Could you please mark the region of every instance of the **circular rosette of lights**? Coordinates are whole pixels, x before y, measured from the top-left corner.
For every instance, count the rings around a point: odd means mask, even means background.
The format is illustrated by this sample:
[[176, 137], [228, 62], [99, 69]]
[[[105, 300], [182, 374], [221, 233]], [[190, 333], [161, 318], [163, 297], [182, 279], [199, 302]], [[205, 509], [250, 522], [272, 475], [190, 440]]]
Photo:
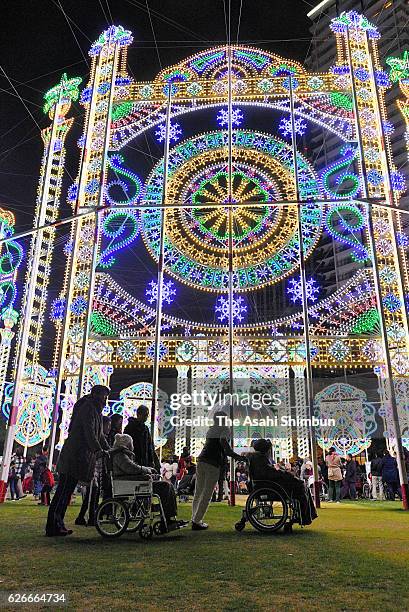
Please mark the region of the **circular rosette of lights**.
[[[225, 131], [206, 133], [184, 141], [170, 151], [168, 178], [164, 258], [167, 274], [197, 289], [221, 292], [228, 290], [229, 211], [231, 209], [233, 252], [233, 283], [235, 291], [248, 291], [275, 283], [292, 273], [299, 265], [299, 244], [297, 226], [297, 213], [292, 149], [286, 142], [267, 134], [237, 129], [233, 134], [232, 173], [230, 178], [228, 171], [228, 137]], [[309, 202], [320, 195], [317, 177], [308, 162], [298, 153], [298, 172], [301, 198], [307, 202], [301, 206], [304, 254], [308, 258], [319, 238], [322, 224], [322, 210]], [[141, 213], [142, 235], [148, 251], [158, 262], [161, 217], [160, 208], [151, 207]], [[154, 169], [148, 178], [145, 189], [145, 201], [160, 205], [162, 197], [163, 159]], [[278, 201], [293, 202], [285, 206], [273, 206]]]

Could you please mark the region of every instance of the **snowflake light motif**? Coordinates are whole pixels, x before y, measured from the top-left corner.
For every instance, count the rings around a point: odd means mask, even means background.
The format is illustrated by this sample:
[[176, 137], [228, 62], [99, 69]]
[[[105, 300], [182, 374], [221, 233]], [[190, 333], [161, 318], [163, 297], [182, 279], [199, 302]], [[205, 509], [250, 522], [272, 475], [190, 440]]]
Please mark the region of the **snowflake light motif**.
[[371, 169], [367, 174], [367, 176], [368, 182], [375, 186], [379, 186], [383, 181], [383, 177], [381, 173], [374, 169]]
[[68, 240], [65, 244], [63, 248], [63, 251], [66, 256], [69, 256], [72, 252], [74, 246], [73, 241], [74, 240]]
[[62, 320], [64, 316], [66, 306], [66, 302], [65, 298], [58, 297], [54, 300], [51, 305], [50, 318], [54, 323], [58, 322]]
[[[168, 352], [168, 350], [166, 346], [161, 342], [160, 344], [159, 351], [159, 362], [160, 360], [161, 362]], [[147, 356], [153, 361], [154, 360], [155, 352], [155, 343], [153, 343], [147, 348], [146, 352]]]
[[378, 361], [382, 354], [382, 349], [381, 345], [377, 342], [373, 340], [369, 340], [362, 349], [362, 353], [371, 361]]
[[[217, 121], [220, 127], [227, 127], [229, 122], [229, 114], [228, 109], [220, 109], [217, 116]], [[232, 109], [231, 120], [233, 127], [237, 127], [241, 125], [243, 121], [244, 117], [242, 111], [239, 109]]]
[[98, 191], [100, 183], [99, 182], [97, 179], [92, 179], [86, 186], [84, 191], [88, 194], [91, 195], [95, 194]]
[[[288, 119], [283, 117], [280, 122], [279, 126], [279, 130], [285, 138], [286, 137], [291, 136], [292, 130], [292, 123], [290, 118]], [[306, 123], [300, 118], [294, 118], [294, 129], [295, 135], [301, 136], [305, 134], [307, 127]]]
[[79, 316], [84, 313], [87, 307], [87, 303], [85, 299], [81, 296], [78, 296], [78, 297], [74, 299], [71, 305], [71, 312], [75, 315]]
[[83, 334], [84, 330], [83, 326], [79, 324], [74, 324], [71, 328], [68, 333], [68, 335], [71, 341], [76, 344], [77, 343], [82, 339]]
[[[177, 142], [181, 138], [182, 134], [182, 130], [180, 124], [176, 123], [170, 123], [169, 128], [169, 142]], [[163, 142], [166, 138], [166, 124], [164, 123], [159, 125], [155, 133], [156, 138], [159, 143]]]
[[397, 240], [398, 246], [399, 246], [406, 249], [409, 248], [409, 237], [408, 235], [401, 232], [398, 232], [397, 235]]
[[391, 292], [391, 293], [387, 294], [383, 299], [383, 304], [386, 309], [390, 312], [392, 313], [397, 311], [402, 305], [400, 300], [396, 295]]
[[228, 349], [227, 345], [222, 341], [218, 339], [211, 343], [208, 349], [208, 352], [211, 359], [218, 362], [223, 361], [227, 359]]
[[406, 189], [406, 180], [403, 174], [399, 172], [395, 172], [391, 174], [391, 181], [392, 189], [395, 191], [405, 191]]
[[350, 352], [350, 350], [349, 346], [345, 344], [340, 340], [336, 340], [330, 347], [329, 349], [329, 353], [338, 361], [342, 361], [347, 357]]
[[385, 238], [381, 238], [383, 239], [378, 240], [376, 245], [378, 252], [385, 256], [389, 255], [392, 253], [393, 249], [391, 242], [387, 239]]
[[68, 188], [67, 201], [70, 203], [76, 201], [78, 194], [78, 183], [74, 183]]
[[387, 329], [387, 334], [389, 338], [397, 342], [403, 339], [405, 335], [405, 331], [403, 327], [394, 321]]
[[[242, 322], [245, 318], [247, 311], [247, 306], [243, 297], [242, 296], [238, 296], [233, 298], [232, 312], [233, 318], [233, 323]], [[215, 308], [215, 312], [219, 321], [223, 323], [224, 321], [229, 322], [229, 297], [220, 296], [216, 302]]]
[[271, 358], [272, 361], [277, 362], [281, 362], [286, 360], [287, 354], [286, 347], [284, 343], [277, 340], [272, 340], [269, 344], [266, 351], [267, 355]]
[[391, 360], [393, 368], [395, 369], [397, 373], [403, 376], [407, 374], [409, 369], [409, 363], [406, 355], [398, 351], [392, 356]]
[[125, 362], [130, 362], [136, 354], [137, 352], [137, 348], [133, 342], [129, 340], [127, 340], [120, 345], [118, 349], [118, 354], [121, 360]]
[[88, 275], [84, 272], [79, 272], [75, 277], [74, 282], [74, 286], [79, 289], [85, 289], [89, 284], [89, 279]]
[[[162, 303], [171, 304], [174, 300], [176, 293], [175, 284], [170, 280], [166, 282], [163, 282], [162, 289]], [[158, 285], [156, 281], [152, 280], [149, 284], [145, 292], [146, 296], [150, 304], [157, 302], [158, 294]]]
[[[297, 277], [289, 280], [287, 287], [287, 293], [294, 304], [298, 302], [302, 304], [302, 298], [301, 277]], [[306, 294], [308, 302], [313, 303], [317, 301], [320, 292], [320, 288], [317, 284], [316, 280], [312, 276], [306, 280]]]

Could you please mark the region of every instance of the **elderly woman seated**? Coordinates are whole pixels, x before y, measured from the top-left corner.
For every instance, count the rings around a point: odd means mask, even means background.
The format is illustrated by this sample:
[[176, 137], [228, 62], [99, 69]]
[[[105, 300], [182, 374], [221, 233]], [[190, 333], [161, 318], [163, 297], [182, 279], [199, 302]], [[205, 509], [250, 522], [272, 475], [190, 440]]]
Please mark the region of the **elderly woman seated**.
[[155, 469], [139, 465], [135, 461], [135, 456], [133, 452], [133, 441], [130, 435], [124, 434], [116, 434], [113, 447], [112, 455], [113, 473], [114, 479], [131, 480], [153, 480], [153, 492], [159, 496], [167, 522], [168, 529], [171, 530], [183, 526], [186, 522], [176, 520], [177, 510], [176, 496], [173, 487], [168, 483], [164, 481], [154, 481], [156, 473]]
[[250, 476], [253, 481], [270, 481], [279, 485], [284, 489], [289, 496], [299, 501], [301, 510], [302, 525], [309, 525], [317, 516], [317, 514], [309, 490], [305, 488], [303, 481], [297, 478], [288, 472], [280, 469], [277, 470], [271, 462], [272, 452], [272, 446], [270, 441], [265, 439], [259, 439], [253, 444], [254, 452], [248, 455], [250, 467]]

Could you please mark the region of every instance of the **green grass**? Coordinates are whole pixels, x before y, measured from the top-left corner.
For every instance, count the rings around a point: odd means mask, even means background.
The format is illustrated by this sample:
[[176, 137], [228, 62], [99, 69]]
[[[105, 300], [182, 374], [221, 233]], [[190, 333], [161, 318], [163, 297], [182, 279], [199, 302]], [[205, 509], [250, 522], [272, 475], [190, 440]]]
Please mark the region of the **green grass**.
[[[0, 589], [33, 592], [47, 590], [64, 591], [69, 599], [69, 610], [208, 611], [275, 610], [386, 610], [407, 609], [409, 553], [409, 514], [401, 511], [398, 503], [362, 502], [324, 505], [313, 525], [303, 530], [296, 527], [292, 536], [285, 535], [267, 536], [248, 527], [240, 534], [232, 528], [242, 509], [213, 503], [206, 517], [212, 528], [205, 532], [193, 532], [187, 529], [144, 543], [135, 533], [113, 541], [103, 540], [93, 528], [77, 527], [71, 537], [51, 539], [43, 537], [46, 509], [25, 500], [17, 503], [8, 502], [0, 506], [0, 550], [4, 553], [0, 573]], [[68, 512], [67, 524], [72, 525], [79, 506], [72, 506]], [[180, 518], [189, 518], [190, 505], [180, 504]]]

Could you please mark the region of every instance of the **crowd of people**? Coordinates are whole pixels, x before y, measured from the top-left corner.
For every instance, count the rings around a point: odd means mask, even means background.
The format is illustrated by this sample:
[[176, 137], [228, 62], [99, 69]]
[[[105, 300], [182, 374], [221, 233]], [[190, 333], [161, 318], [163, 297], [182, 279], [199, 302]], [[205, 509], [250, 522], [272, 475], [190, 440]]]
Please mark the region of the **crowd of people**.
[[[65, 512], [76, 490], [81, 486], [83, 493], [83, 501], [75, 522], [78, 526], [95, 524], [95, 517], [100, 498], [105, 499], [112, 496], [109, 464], [116, 479], [152, 480], [153, 491], [160, 497], [168, 525], [177, 528], [185, 522], [177, 520], [177, 496], [182, 499], [192, 495], [192, 530], [208, 529], [208, 525], [203, 520], [210, 502], [219, 502], [229, 498], [230, 470], [229, 458], [236, 460], [233, 486], [237, 494], [248, 494], [250, 487], [250, 470], [257, 474], [256, 478], [274, 481], [283, 486], [294, 496], [299, 498], [306, 525], [316, 517], [310, 493], [313, 488], [313, 465], [309, 458], [286, 461], [273, 459], [271, 443], [267, 440], [254, 440], [249, 454], [237, 455], [228, 443], [230, 431], [217, 420], [225, 416], [222, 412], [214, 414], [214, 425], [209, 428], [203, 449], [195, 462], [186, 446], [179, 457], [175, 455], [161, 462], [157, 456], [147, 422], [150, 410], [140, 405], [134, 418], [130, 418], [124, 430], [122, 416], [118, 414], [106, 418], [102, 413], [108, 399], [109, 389], [98, 384], [75, 404], [67, 438], [59, 458], [56, 475], [58, 482], [52, 501], [50, 497], [55, 484], [54, 474], [49, 468], [47, 448], [32, 458], [24, 458], [22, 447], [18, 447], [11, 460], [9, 476], [9, 496], [12, 501], [22, 499], [28, 492], [33, 493], [39, 504], [49, 506], [46, 536], [66, 536], [73, 532], [64, 523]], [[348, 496], [352, 501], [362, 492], [364, 483], [371, 486], [372, 499], [393, 499], [400, 494], [397, 460], [387, 451], [375, 455], [370, 462], [362, 465], [351, 455], [342, 457], [331, 447], [327, 455], [320, 459], [318, 467], [320, 484], [327, 488], [329, 502], [339, 502]]]
[[11, 501], [18, 501], [24, 498], [29, 494], [33, 494], [35, 500], [38, 500], [38, 505], [49, 505], [51, 492], [55, 484], [54, 474], [48, 466], [48, 454], [47, 447], [36, 453], [34, 457], [24, 457], [24, 452], [23, 447], [19, 446], [16, 450], [11, 459], [8, 480], [9, 497]]

